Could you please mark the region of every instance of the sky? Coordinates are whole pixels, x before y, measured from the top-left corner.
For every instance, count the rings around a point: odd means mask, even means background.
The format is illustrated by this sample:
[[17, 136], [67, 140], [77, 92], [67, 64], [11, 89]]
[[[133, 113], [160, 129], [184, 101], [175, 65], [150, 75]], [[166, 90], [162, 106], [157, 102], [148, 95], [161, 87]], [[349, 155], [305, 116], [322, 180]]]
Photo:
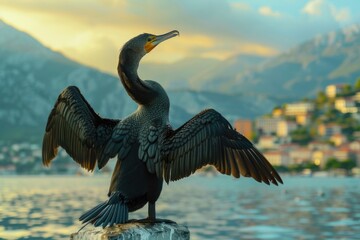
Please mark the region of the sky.
[[251, 54], [265, 56], [273, 56], [289, 49], [317, 35], [340, 29], [347, 26], [360, 23], [360, 0], [202, 0], [60, 0], [0, 0], [0, 19], [9, 24], [33, 36], [46, 46], [63, 54], [79, 62], [115, 74], [119, 50], [127, 40], [144, 32], [155, 34], [161, 34], [175, 29], [180, 31], [180, 37], [172, 39], [162, 44], [145, 57], [144, 61], [161, 63], [172, 62], [190, 57], [214, 58], [223, 60], [237, 54]]

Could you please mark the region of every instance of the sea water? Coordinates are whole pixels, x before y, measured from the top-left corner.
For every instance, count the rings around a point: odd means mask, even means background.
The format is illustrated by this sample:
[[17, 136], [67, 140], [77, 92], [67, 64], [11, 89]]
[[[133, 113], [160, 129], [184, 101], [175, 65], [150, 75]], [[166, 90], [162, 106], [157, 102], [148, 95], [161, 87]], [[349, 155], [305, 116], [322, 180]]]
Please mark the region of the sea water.
[[[193, 240], [212, 239], [347, 239], [360, 239], [360, 178], [285, 177], [283, 186], [268, 186], [247, 178], [234, 179], [228, 176], [218, 176], [213, 177], [195, 176], [165, 185], [162, 193], [156, 205], [158, 217], [169, 219], [188, 226]], [[107, 199], [107, 193], [110, 180], [110, 176], [105, 176], [18, 176], [0, 177], [0, 239], [69, 239], [69, 235], [80, 228], [81, 224], [77, 219], [83, 212]], [[130, 218], [147, 218], [147, 207], [130, 214]]]

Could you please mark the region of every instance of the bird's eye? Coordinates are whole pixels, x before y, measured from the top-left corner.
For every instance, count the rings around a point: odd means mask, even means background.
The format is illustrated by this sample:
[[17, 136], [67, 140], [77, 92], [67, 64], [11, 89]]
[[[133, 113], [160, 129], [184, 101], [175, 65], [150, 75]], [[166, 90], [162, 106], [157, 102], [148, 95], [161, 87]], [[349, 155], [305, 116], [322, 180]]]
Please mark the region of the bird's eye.
[[153, 39], [151, 37], [148, 37], [147, 41], [149, 42]]

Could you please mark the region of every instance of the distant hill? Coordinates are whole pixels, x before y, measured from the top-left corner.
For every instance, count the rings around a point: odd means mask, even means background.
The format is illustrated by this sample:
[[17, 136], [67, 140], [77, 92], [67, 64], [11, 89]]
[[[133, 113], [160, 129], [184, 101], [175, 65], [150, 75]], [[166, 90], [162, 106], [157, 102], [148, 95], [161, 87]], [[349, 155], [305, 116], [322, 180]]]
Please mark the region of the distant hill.
[[[48, 115], [59, 93], [68, 85], [75, 85], [79, 87], [85, 96], [97, 111], [104, 115], [112, 117], [121, 116], [128, 110], [128, 105], [126, 102], [126, 96], [120, 85], [118, 80], [112, 76], [100, 72], [92, 68], [86, 67], [68, 59], [61, 54], [43, 46], [43, 45], [26, 33], [21, 32], [0, 21], [0, 122], [6, 134], [1, 134], [0, 138], [11, 138], [13, 134], [20, 136], [25, 132], [31, 132], [25, 136], [30, 138], [33, 133], [37, 137], [39, 130], [43, 131]], [[117, 97], [113, 94], [116, 90], [118, 92]]]
[[207, 69], [200, 74], [193, 76], [191, 80], [191, 86], [195, 89], [205, 89], [210, 91], [214, 90], [224, 92], [229, 92], [230, 88], [233, 92], [244, 92], [241, 86], [237, 85], [235, 90], [229, 84], [235, 83], [232, 80], [237, 78], [239, 74], [242, 75], [250, 72], [255, 69], [260, 63], [264, 62], [267, 58], [259, 56], [244, 54], [246, 55], [237, 55], [223, 61]]
[[157, 79], [164, 88], [172, 90], [187, 89], [192, 89], [197, 80], [197, 76], [203, 76], [209, 69], [213, 69], [222, 64], [223, 63], [219, 60], [204, 58], [186, 58], [180, 60], [173, 63], [144, 63], [140, 65], [139, 70], [139, 75], [145, 79]]
[[[360, 75], [360, 25], [354, 25], [342, 30], [319, 36], [273, 58], [265, 58], [248, 55], [238, 55], [223, 61], [200, 58], [191, 58], [168, 64], [142, 63], [139, 70], [142, 79], [153, 79], [158, 81], [167, 89], [171, 102], [170, 121], [177, 127], [204, 108], [215, 108], [232, 121], [237, 118], [252, 118], [267, 113], [276, 105], [293, 100], [314, 96], [317, 91], [324, 89], [326, 85], [333, 83], [348, 83], [353, 84]], [[68, 85], [75, 85], [79, 87], [86, 98], [100, 115], [113, 118], [122, 118], [135, 110], [136, 106], [126, 93], [117, 77], [80, 64], [44, 46], [31, 36], [0, 21], [0, 124], [1, 128], [0, 141], [15, 138], [25, 138], [40, 140], [48, 115], [59, 93]]]
[[[226, 93], [249, 92], [260, 94], [267, 96], [277, 96], [281, 99], [291, 98], [295, 99], [314, 96], [317, 91], [323, 90], [326, 85], [334, 83], [348, 83], [353, 84], [360, 75], [360, 25], [354, 25], [347, 28], [316, 37], [276, 57], [269, 59], [255, 59], [255, 65], [247, 65], [244, 69], [244, 64], [252, 63], [249, 61], [234, 61], [232, 65], [224, 61], [223, 68], [211, 70], [209, 74], [202, 76], [201, 83], [198, 88], [205, 89], [211, 91], [218, 89]], [[258, 60], [262, 62], [256, 62]]]
[[[0, 126], [1, 130], [0, 141], [13, 139], [30, 140], [39, 142], [43, 133], [47, 117], [58, 95], [66, 86], [75, 85], [79, 87], [85, 97], [101, 116], [113, 118], [122, 118], [129, 114], [136, 109], [136, 105], [126, 93], [117, 77], [103, 73], [95, 69], [82, 65], [67, 58], [60, 53], [54, 51], [44, 46], [31, 36], [12, 27], [0, 20]], [[236, 94], [216, 93], [185, 90], [180, 85], [177, 90], [168, 91], [171, 102], [170, 120], [174, 126], [178, 126], [203, 109], [207, 107], [215, 108], [231, 120], [241, 117], [252, 118], [269, 111], [275, 104], [271, 99], [245, 94]], [[159, 71], [165, 71], [169, 78], [179, 76], [166, 69], [158, 66]], [[191, 66], [196, 65], [189, 60], [178, 66], [177, 72], [182, 66]], [[206, 64], [213, 64], [217, 62], [209, 60]], [[197, 73], [195, 67], [190, 75]], [[149, 78], [142, 74], [143, 79]]]

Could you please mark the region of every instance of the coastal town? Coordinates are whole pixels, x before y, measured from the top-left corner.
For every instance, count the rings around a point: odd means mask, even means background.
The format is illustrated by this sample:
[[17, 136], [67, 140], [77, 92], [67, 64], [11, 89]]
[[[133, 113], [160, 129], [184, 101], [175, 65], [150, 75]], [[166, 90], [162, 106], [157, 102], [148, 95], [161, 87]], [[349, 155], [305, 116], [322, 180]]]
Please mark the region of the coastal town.
[[288, 103], [274, 108], [271, 113], [253, 120], [245, 119], [240, 119], [234, 122], [234, 127], [245, 136], [254, 142], [258, 148], [262, 151], [268, 160], [281, 171], [308, 174], [326, 174], [330, 173], [340, 175], [360, 175], [360, 78], [353, 86], [346, 84], [336, 84], [328, 85], [323, 91], [319, 91], [315, 99], [304, 99], [300, 101]]
[[[309, 175], [326, 175], [330, 174], [337, 175], [360, 175], [360, 78], [353, 86], [346, 84], [330, 84], [313, 99], [305, 99], [295, 102], [291, 102], [276, 107], [269, 113], [255, 119], [239, 119], [234, 122], [234, 128], [253, 142], [264, 154], [267, 159], [281, 172]], [[57, 160], [53, 162], [54, 168], [43, 168], [41, 158], [41, 145], [34, 143], [25, 143], [0, 144], [0, 175], [9, 174], [86, 174], [70, 158], [64, 150], [60, 150]], [[109, 172], [112, 170], [105, 167], [104, 172]]]

